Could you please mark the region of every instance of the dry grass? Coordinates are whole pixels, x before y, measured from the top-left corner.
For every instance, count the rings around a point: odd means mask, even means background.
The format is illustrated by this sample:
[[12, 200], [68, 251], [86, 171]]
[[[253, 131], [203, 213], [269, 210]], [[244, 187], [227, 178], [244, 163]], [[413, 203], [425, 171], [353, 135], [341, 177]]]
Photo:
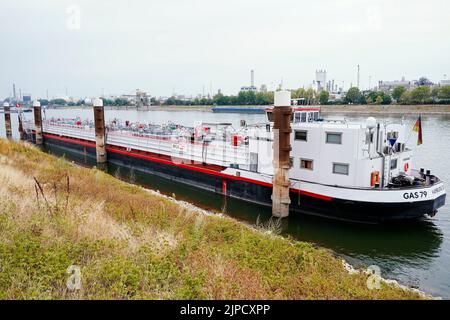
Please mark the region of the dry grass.
[[[301, 242], [295, 242], [276, 236], [277, 223], [270, 224], [270, 232], [251, 229], [231, 219], [204, 215], [194, 209], [182, 207], [176, 202], [120, 181], [98, 170], [80, 168], [41, 152], [26, 143], [13, 143], [0, 140], [0, 274], [0, 298], [7, 299], [143, 299], [399, 299], [420, 298], [415, 294], [384, 284], [380, 290], [369, 290], [366, 285], [367, 275], [362, 274], [350, 275], [342, 266], [341, 262], [326, 251]], [[66, 282], [69, 276], [66, 272], [69, 265], [81, 266], [82, 288], [74, 291], [67, 289]]]

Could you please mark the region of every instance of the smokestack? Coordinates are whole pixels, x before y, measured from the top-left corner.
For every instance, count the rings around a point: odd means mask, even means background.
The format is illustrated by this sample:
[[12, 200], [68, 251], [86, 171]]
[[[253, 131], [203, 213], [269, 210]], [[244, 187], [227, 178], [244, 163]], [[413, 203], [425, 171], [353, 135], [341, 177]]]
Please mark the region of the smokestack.
[[360, 66], [358, 63], [357, 68], [357, 87], [360, 88]]
[[251, 70], [251, 87], [254, 87], [254, 70]]
[[291, 147], [290, 143], [291, 127], [291, 116], [292, 112], [291, 107], [291, 95], [290, 91], [279, 91], [275, 92], [273, 113], [274, 121], [273, 132], [274, 136], [273, 145], [273, 167], [274, 171], [273, 178], [272, 205], [272, 216], [281, 218], [289, 216], [289, 212], [290, 198], [289, 196], [290, 182], [289, 176], [290, 164], [290, 155]]
[[16, 87], [14, 83], [13, 84], [13, 97], [15, 102], [17, 97], [16, 94]]

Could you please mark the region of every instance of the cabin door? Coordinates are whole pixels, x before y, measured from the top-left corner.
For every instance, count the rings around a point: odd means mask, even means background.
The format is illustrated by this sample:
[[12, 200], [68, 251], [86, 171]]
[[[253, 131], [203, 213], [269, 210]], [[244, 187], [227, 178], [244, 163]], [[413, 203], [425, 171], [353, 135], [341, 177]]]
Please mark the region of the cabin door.
[[258, 170], [258, 153], [255, 153], [251, 152], [250, 155], [250, 171], [253, 172], [257, 172]]

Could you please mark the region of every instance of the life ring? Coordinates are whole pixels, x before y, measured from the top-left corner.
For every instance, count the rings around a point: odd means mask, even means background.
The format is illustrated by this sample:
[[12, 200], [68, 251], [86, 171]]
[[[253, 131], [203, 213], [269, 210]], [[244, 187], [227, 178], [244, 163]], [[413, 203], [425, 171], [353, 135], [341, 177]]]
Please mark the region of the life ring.
[[407, 163], [405, 163], [404, 166], [404, 171], [407, 172], [408, 172], [409, 168], [409, 164]]

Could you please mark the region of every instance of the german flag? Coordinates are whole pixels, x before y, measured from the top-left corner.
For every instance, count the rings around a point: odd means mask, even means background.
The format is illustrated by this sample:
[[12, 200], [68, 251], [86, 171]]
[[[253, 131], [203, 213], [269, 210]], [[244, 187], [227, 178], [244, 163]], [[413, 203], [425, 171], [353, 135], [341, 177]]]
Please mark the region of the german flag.
[[413, 131], [418, 132], [418, 136], [417, 145], [421, 145], [423, 143], [422, 132], [421, 116], [420, 115], [416, 122], [413, 128]]

